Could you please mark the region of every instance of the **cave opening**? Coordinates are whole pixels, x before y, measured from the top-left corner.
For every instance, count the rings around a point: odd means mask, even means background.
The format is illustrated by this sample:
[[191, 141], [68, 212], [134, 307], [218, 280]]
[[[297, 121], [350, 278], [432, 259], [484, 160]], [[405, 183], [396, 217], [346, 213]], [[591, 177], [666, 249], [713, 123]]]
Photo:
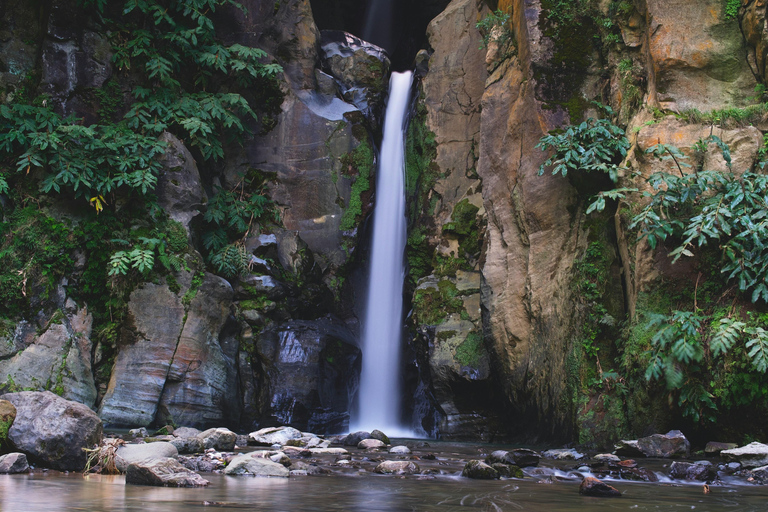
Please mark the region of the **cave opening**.
[[417, 52], [423, 48], [427, 48], [426, 28], [430, 21], [445, 9], [450, 0], [423, 0], [416, 2], [404, 0], [311, 0], [312, 12], [319, 30], [343, 30], [385, 49], [390, 57], [393, 71], [404, 71], [413, 68], [413, 62]]

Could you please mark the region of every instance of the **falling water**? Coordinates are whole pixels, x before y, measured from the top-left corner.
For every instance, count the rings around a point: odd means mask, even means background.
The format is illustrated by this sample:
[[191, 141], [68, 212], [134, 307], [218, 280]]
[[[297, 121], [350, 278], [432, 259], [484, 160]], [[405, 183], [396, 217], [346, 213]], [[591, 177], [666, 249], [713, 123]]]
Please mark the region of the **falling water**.
[[400, 424], [400, 348], [402, 321], [402, 302], [404, 275], [404, 253], [406, 238], [404, 156], [404, 126], [409, 103], [412, 78], [412, 72], [392, 73], [377, 175], [376, 202], [374, 213], [370, 272], [366, 313], [363, 329], [363, 358], [357, 418], [353, 418], [353, 430], [381, 429], [389, 435], [409, 435]]

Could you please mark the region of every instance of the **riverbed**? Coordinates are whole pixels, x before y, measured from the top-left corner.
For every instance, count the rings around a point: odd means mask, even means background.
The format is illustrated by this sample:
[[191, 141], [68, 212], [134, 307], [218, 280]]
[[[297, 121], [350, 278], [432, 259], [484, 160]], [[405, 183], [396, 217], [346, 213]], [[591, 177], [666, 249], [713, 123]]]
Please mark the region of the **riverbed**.
[[[211, 484], [206, 488], [163, 488], [126, 485], [124, 476], [68, 474], [39, 470], [27, 475], [0, 475], [0, 511], [5, 512], [107, 511], [166, 512], [187, 512], [199, 510], [328, 511], [452, 511], [471, 510], [494, 511], [557, 511], [582, 512], [599, 510], [662, 511], [710, 511], [737, 510], [741, 512], [766, 510], [767, 487], [732, 483], [710, 486], [710, 492], [705, 495], [702, 483], [669, 481], [654, 483], [609, 481], [624, 494], [619, 498], [592, 498], [578, 495], [580, 476], [568, 470], [577, 463], [542, 460], [538, 468], [523, 479], [472, 480], [458, 476], [462, 460], [473, 454], [478, 457], [499, 447], [434, 443], [432, 447], [414, 448], [415, 457], [423, 457], [427, 452], [436, 454], [436, 460], [419, 460], [422, 470], [431, 470], [436, 474], [401, 477], [374, 474], [369, 470], [375, 463], [375, 455], [352, 451], [355, 467], [331, 469], [333, 474], [284, 478], [229, 477], [213, 473], [201, 473]], [[667, 461], [643, 459], [642, 464], [663, 477]]]

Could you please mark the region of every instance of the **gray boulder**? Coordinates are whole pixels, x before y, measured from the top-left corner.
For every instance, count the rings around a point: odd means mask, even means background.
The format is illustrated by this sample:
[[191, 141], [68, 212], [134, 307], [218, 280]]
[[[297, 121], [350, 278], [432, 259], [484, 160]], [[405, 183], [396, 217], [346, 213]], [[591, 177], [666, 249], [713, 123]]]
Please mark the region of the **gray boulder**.
[[679, 457], [686, 457], [690, 455], [690, 444], [681, 431], [677, 430], [673, 430], [665, 434], [656, 434], [646, 437], [638, 439], [637, 446], [646, 457], [670, 458]]
[[381, 431], [376, 429], [371, 432], [370, 436], [372, 439], [376, 439], [381, 441], [386, 444], [390, 444], [390, 440], [388, 436]]
[[638, 445], [638, 440], [621, 440], [615, 445], [614, 450], [615, 454], [620, 456], [635, 457], [641, 457], [645, 455]]
[[411, 454], [411, 450], [406, 446], [395, 446], [389, 449], [389, 453], [391, 454], [400, 455], [406, 455]]
[[175, 437], [167, 442], [171, 444], [176, 448], [179, 454], [191, 454], [203, 452], [206, 448], [204, 440], [197, 437]]
[[209, 482], [196, 473], [185, 467], [176, 460], [171, 458], [162, 458], [155, 460], [137, 463], [133, 463], [128, 466], [126, 473], [126, 484], [156, 486], [179, 487], [200, 487], [207, 486]]
[[245, 475], [275, 477], [289, 477], [290, 471], [283, 465], [261, 457], [254, 457], [248, 453], [244, 453], [234, 457], [227, 466], [223, 472], [227, 475]]
[[515, 465], [521, 467], [537, 466], [541, 457], [539, 453], [529, 449], [520, 448], [509, 451], [501, 450], [494, 451], [485, 459], [488, 464], [499, 463], [511, 465]]
[[26, 455], [22, 453], [12, 453], [0, 456], [0, 474], [10, 474], [25, 473], [29, 471], [29, 467]]
[[211, 428], [197, 435], [197, 437], [203, 441], [204, 449], [213, 448], [220, 451], [232, 451], [235, 445], [237, 436], [235, 433], [225, 428]]
[[16, 408], [17, 414], [8, 434], [8, 438], [15, 449], [24, 453], [33, 461], [44, 467], [65, 471], [81, 471], [86, 465], [86, 453], [82, 448], [92, 448], [102, 441], [102, 422], [96, 414], [83, 404], [64, 399], [48, 391], [41, 392], [25, 391], [1, 395], [0, 399], [9, 400]]
[[384, 474], [409, 475], [414, 474], [418, 474], [420, 471], [419, 465], [414, 462], [410, 461], [385, 461], [376, 466], [373, 473]]
[[674, 461], [670, 467], [670, 476], [676, 479], [706, 481], [713, 479], [717, 476], [716, 470], [710, 461], [699, 461], [692, 463], [688, 462]]
[[461, 476], [476, 479], [498, 479], [500, 475], [497, 470], [484, 462], [479, 460], [472, 460], [467, 462], [462, 472]]
[[768, 445], [756, 441], [745, 446], [733, 449], [720, 451], [720, 456], [729, 462], [738, 462], [745, 468], [756, 468], [768, 465]]
[[573, 449], [552, 449], [552, 450], [543, 451], [542, 455], [544, 458], [556, 460], [579, 460], [585, 458], [587, 455], [580, 453]]
[[371, 439], [371, 433], [364, 431], [359, 431], [348, 434], [341, 440], [341, 444], [345, 446], [357, 446], [362, 440], [367, 439]]
[[283, 445], [287, 444], [289, 440], [301, 439], [303, 436], [302, 432], [292, 427], [282, 426], [280, 427], [275, 427], [265, 428], [249, 434], [249, 444], [260, 446], [271, 446], [276, 444]]
[[115, 462], [117, 469], [122, 472], [126, 472], [129, 465], [134, 463], [139, 464], [145, 464], [159, 459], [172, 458], [174, 459], [178, 457], [178, 451], [176, 447], [169, 442], [152, 442], [154, 443], [136, 444], [127, 444], [119, 447], [116, 453]]
[[198, 429], [190, 427], [180, 427], [175, 429], [173, 433], [174, 436], [184, 438], [195, 437], [202, 433], [202, 431]]
[[386, 448], [386, 444], [380, 440], [374, 439], [364, 439], [358, 443], [357, 448], [367, 450], [375, 450], [382, 449]]
[[724, 450], [728, 450], [737, 448], [738, 444], [734, 443], [712, 442], [708, 442], [704, 450], [706, 454], [711, 455], [716, 455]]

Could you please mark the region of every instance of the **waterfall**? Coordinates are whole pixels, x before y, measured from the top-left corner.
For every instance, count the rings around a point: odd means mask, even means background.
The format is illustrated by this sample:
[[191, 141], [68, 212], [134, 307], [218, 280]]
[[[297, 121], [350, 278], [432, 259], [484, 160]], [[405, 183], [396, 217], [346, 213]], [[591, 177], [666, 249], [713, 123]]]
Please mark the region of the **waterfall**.
[[357, 418], [353, 418], [353, 430], [366, 430], [379, 429], [390, 435], [408, 436], [412, 434], [400, 425], [400, 364], [404, 270], [404, 253], [406, 241], [404, 149], [405, 143], [405, 122], [409, 104], [412, 79], [412, 72], [392, 73], [377, 175], [376, 191], [366, 313], [363, 325], [363, 358]]

